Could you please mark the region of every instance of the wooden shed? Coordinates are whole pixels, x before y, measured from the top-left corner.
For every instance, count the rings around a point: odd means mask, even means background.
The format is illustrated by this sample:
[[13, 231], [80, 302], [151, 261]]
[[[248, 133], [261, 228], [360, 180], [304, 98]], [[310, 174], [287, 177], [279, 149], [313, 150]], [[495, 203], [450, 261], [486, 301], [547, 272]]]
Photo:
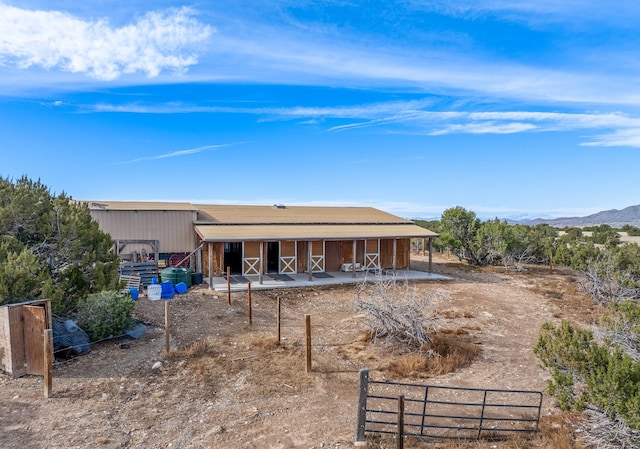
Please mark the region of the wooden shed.
[[50, 300], [36, 300], [0, 306], [0, 369], [15, 378], [29, 374], [36, 375], [45, 375], [44, 365], [45, 361], [44, 347], [45, 329], [52, 329], [52, 317]]

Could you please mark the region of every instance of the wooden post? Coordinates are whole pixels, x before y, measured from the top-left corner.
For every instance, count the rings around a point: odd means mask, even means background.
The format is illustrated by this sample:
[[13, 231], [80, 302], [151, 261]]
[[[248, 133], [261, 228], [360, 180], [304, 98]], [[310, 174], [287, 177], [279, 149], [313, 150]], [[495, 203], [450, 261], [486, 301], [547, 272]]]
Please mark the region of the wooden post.
[[368, 369], [360, 369], [359, 374], [359, 393], [357, 417], [356, 440], [355, 438], [356, 445], [363, 445], [366, 441], [365, 433], [366, 429], [366, 414], [368, 390]]
[[305, 322], [306, 344], [306, 372], [308, 373], [312, 371], [311, 360], [311, 324], [310, 315], [305, 315]]
[[205, 243], [201, 243], [199, 248], [196, 253], [196, 272], [202, 273], [203, 269], [202, 264], [202, 248], [204, 244]]
[[[424, 257], [426, 253], [426, 249], [427, 239], [425, 238], [423, 238], [422, 245], [422, 256]], [[430, 241], [429, 242], [430, 244]]]
[[277, 329], [277, 344], [280, 345], [281, 339], [281, 298], [277, 296], [277, 321], [276, 325]]
[[393, 243], [393, 249], [392, 268], [395, 273], [397, 266], [397, 239], [394, 238]]
[[169, 300], [165, 300], [164, 302], [165, 322], [165, 352], [168, 354], [170, 351], [170, 341], [169, 324], [170, 326], [169, 319]]
[[550, 252], [550, 273], [554, 272], [553, 271], [553, 254], [551, 250]]
[[429, 238], [428, 241], [429, 249], [429, 253], [428, 272], [431, 273], [432, 271], [432, 257], [433, 251], [432, 242], [432, 238]]
[[213, 276], [214, 272], [213, 267], [213, 244], [210, 242], [208, 242], [208, 263], [209, 267], [208, 271], [209, 281], [209, 289], [213, 289]]
[[264, 253], [264, 246], [265, 242], [259, 242], [259, 258], [260, 256], [259, 265], [259, 284], [262, 285], [263, 283], [263, 279], [264, 267], [263, 263]]
[[227, 279], [228, 299], [228, 304], [231, 305], [231, 270], [230, 266], [227, 266]]
[[53, 354], [53, 333], [52, 329], [45, 329], [44, 332], [44, 371], [44, 395], [46, 399], [51, 398], [52, 394], [52, 376]]
[[312, 243], [311, 241], [307, 241], [307, 261], [308, 277], [308, 281], [312, 281]]
[[356, 254], [357, 240], [354, 239], [353, 241], [352, 256], [352, 277], [355, 278], [356, 276]]
[[398, 397], [398, 412], [397, 435], [397, 446], [396, 444], [397, 449], [403, 449], [404, 445], [403, 446], [404, 438], [404, 418], [405, 398], [403, 394]]
[[251, 287], [251, 283], [249, 280], [248, 285], [248, 306], [249, 322], [250, 326], [252, 323], [252, 306]]

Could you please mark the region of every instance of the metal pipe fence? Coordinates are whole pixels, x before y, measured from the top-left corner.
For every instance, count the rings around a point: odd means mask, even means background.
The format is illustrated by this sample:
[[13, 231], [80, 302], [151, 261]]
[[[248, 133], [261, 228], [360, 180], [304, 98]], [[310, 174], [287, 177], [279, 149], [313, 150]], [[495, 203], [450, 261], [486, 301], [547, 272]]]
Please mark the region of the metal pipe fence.
[[[542, 393], [538, 391], [470, 388], [441, 386], [394, 382], [385, 382], [369, 380], [368, 370], [360, 370], [360, 392], [356, 441], [365, 441], [365, 433], [396, 434], [428, 438], [447, 439], [472, 439], [491, 438], [502, 439], [520, 433], [534, 433], [538, 431], [542, 402]], [[404, 397], [404, 410], [403, 429], [398, 428], [398, 403], [400, 395]]]

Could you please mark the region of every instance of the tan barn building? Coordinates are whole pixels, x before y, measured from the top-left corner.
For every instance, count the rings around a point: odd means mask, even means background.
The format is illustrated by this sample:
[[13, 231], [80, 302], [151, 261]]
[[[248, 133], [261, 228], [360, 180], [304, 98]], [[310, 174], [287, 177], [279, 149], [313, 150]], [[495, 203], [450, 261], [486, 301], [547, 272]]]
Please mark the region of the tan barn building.
[[416, 225], [411, 221], [370, 207], [334, 207], [211, 205], [182, 203], [128, 202], [101, 201], [88, 203], [92, 215], [98, 222], [102, 230], [110, 234], [116, 242], [119, 251], [126, 245], [140, 251], [139, 245], [156, 241], [156, 253], [194, 253], [194, 268], [203, 273], [210, 283], [214, 276], [223, 276], [228, 267], [233, 274], [262, 276], [267, 273], [287, 274], [390, 269], [408, 269], [410, 262], [410, 238], [424, 239], [423, 248], [431, 248], [431, 242], [438, 234]]
[[129, 258], [133, 255], [154, 254], [155, 260], [159, 261], [159, 255], [180, 254], [189, 254], [198, 244], [193, 229], [193, 223], [198, 219], [198, 212], [196, 207], [190, 203], [113, 201], [91, 201], [87, 203], [91, 215], [98, 223], [101, 230], [111, 235], [116, 245], [116, 252], [124, 258]]

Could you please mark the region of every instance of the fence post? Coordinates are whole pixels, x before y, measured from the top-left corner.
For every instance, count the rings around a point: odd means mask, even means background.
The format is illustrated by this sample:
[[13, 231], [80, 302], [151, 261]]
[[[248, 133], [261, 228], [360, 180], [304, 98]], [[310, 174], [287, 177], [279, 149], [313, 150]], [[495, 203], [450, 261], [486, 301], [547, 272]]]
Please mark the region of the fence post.
[[165, 351], [167, 355], [170, 351], [170, 333], [169, 328], [170, 330], [169, 313], [169, 301], [167, 298], [164, 302], [165, 325]]
[[404, 417], [405, 399], [404, 395], [399, 395], [398, 400], [398, 412], [397, 435], [397, 443], [396, 445], [397, 449], [403, 449], [404, 445], [403, 446], [404, 440]]
[[429, 387], [428, 384], [425, 388], [424, 400], [423, 404], [422, 413], [421, 424], [420, 435], [424, 435], [425, 420], [426, 420], [427, 407], [428, 399]]
[[231, 269], [229, 265], [227, 268], [227, 279], [228, 299], [228, 304], [231, 305]]
[[485, 389], [484, 393], [482, 406], [481, 411], [481, 415], [479, 423], [477, 439], [479, 440], [481, 437], [481, 433], [483, 429], [483, 424], [485, 413], [485, 409], [487, 398], [487, 392]]
[[276, 324], [277, 330], [277, 344], [280, 345], [281, 341], [281, 299], [278, 295], [277, 300], [277, 320]]
[[248, 306], [249, 322], [250, 326], [252, 323], [252, 306], [251, 287], [251, 281], [249, 281], [248, 284]]
[[53, 329], [44, 329], [44, 340], [43, 344], [44, 354], [44, 394], [45, 398], [51, 398], [52, 384], [52, 375], [53, 353]]
[[306, 372], [308, 373], [312, 371], [311, 354], [311, 326], [310, 315], [305, 315], [305, 323], [306, 345]]
[[366, 443], [365, 433], [366, 427], [366, 414], [369, 376], [368, 375], [368, 369], [360, 369], [359, 374], [359, 390], [358, 407], [357, 420], [356, 437], [355, 441], [356, 445], [362, 445]]

